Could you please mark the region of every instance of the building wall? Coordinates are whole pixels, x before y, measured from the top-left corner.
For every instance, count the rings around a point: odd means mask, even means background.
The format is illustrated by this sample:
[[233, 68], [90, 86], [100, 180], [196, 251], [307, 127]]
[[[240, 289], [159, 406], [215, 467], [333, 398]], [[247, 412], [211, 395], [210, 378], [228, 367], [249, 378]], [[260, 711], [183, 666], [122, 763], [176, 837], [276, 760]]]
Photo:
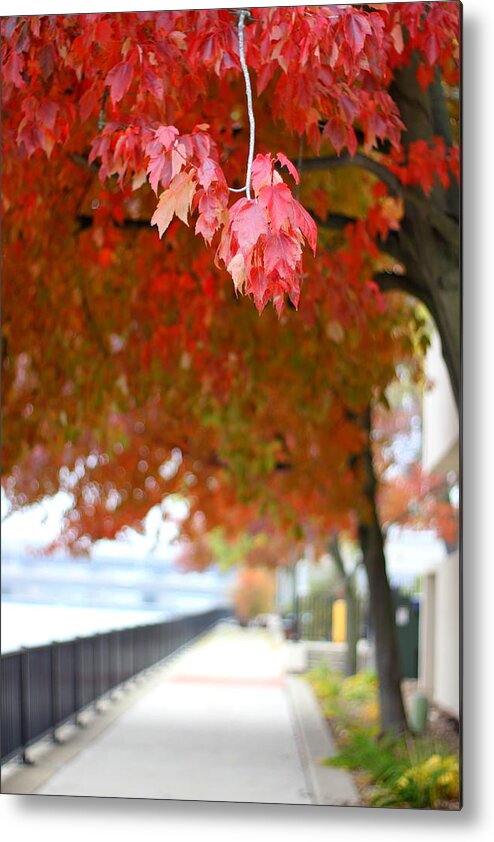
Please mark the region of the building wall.
[[423, 579], [423, 595], [419, 634], [419, 682], [421, 688], [442, 710], [459, 719], [460, 679], [460, 616], [459, 593], [459, 555], [455, 552], [443, 558], [436, 566], [435, 570], [428, 573]]
[[[458, 426], [458, 414], [446, 367], [442, 355], [440, 340], [438, 334], [434, 332], [426, 360], [426, 374], [431, 383], [431, 388], [425, 392], [423, 400], [423, 436], [422, 459], [423, 468], [427, 473], [438, 469], [449, 453], [453, 452], [457, 458]], [[454, 463], [447, 467], [455, 468]]]
[[459, 717], [459, 652], [460, 648], [459, 633], [459, 619], [460, 615], [459, 600], [459, 560], [457, 551], [446, 557], [436, 570], [436, 612], [441, 621], [437, 625], [434, 659], [435, 665], [434, 690], [434, 700], [441, 707], [455, 716]]
[[[431, 700], [447, 713], [459, 718], [460, 674], [460, 588], [459, 555], [457, 551], [448, 555], [445, 548], [441, 558], [431, 559], [423, 572], [422, 581], [422, 603], [419, 633], [419, 685]], [[426, 370], [433, 387], [424, 395], [423, 408], [423, 467], [428, 472], [453, 470], [458, 473], [458, 415], [447, 372], [442, 356], [439, 338], [435, 333], [427, 358]]]

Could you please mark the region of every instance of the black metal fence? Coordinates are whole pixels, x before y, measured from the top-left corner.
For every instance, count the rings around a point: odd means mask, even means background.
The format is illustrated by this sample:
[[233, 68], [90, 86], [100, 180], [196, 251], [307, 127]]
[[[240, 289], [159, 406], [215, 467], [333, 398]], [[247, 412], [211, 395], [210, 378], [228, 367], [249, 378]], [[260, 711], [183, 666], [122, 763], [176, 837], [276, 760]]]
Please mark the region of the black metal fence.
[[104, 695], [143, 671], [156, 664], [231, 613], [225, 609], [216, 609], [203, 613], [160, 623], [132, 627], [21, 650], [0, 655], [1, 741], [1, 764], [24, 752], [27, 747], [42, 737], [54, 732], [57, 727], [72, 719], [77, 720], [77, 714]]
[[302, 597], [296, 597], [292, 611], [283, 615], [285, 634], [289, 639], [317, 641], [331, 640], [332, 632], [332, 607], [336, 598], [332, 595], [319, 594]]

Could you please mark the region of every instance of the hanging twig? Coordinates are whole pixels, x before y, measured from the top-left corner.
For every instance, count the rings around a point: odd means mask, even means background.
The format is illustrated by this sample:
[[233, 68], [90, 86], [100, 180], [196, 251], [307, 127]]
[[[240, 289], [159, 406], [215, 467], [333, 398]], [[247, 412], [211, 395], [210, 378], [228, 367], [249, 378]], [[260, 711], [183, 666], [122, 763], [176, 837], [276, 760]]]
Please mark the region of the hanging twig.
[[298, 159], [297, 164], [297, 168], [299, 176], [299, 181], [296, 186], [295, 193], [297, 200], [300, 200], [300, 189], [301, 177], [303, 162], [304, 141], [304, 137], [303, 133], [300, 137]]
[[254, 155], [255, 137], [255, 120], [253, 108], [252, 88], [248, 68], [246, 63], [244, 37], [245, 20], [251, 17], [248, 10], [230, 10], [238, 15], [239, 58], [244, 77], [246, 89], [247, 105], [250, 131], [248, 159], [247, 164], [246, 183], [244, 187], [240, 188], [229, 188], [231, 192], [246, 192], [247, 199], [251, 200], [251, 172]]

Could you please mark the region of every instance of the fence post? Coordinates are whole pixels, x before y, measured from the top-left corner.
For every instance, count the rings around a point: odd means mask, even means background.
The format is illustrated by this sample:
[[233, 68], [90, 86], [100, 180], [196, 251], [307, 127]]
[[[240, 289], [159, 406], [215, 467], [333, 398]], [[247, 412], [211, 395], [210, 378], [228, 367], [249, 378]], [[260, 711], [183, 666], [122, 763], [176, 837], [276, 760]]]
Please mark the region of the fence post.
[[27, 745], [30, 739], [31, 733], [30, 685], [29, 676], [29, 650], [25, 647], [21, 647], [21, 668], [20, 672], [21, 692], [21, 739], [22, 745], [21, 762], [26, 765], [33, 765], [33, 761], [27, 757], [26, 752]]
[[78, 713], [81, 706], [81, 698], [82, 662], [81, 654], [82, 638], [78, 635], [74, 640], [73, 652], [74, 658], [74, 705], [75, 711], [74, 722], [77, 727], [84, 728], [85, 724], [79, 718]]
[[57, 641], [53, 641], [51, 645], [50, 654], [50, 672], [51, 692], [52, 714], [52, 729], [51, 738], [54, 743], [59, 744], [63, 742], [56, 734], [56, 727], [61, 718], [61, 685], [60, 654], [60, 648]]
[[102, 710], [98, 704], [98, 701], [101, 694], [101, 654], [100, 635], [97, 634], [92, 637], [92, 644], [91, 648], [92, 658], [92, 684], [93, 706], [94, 711], [98, 714], [102, 713]]

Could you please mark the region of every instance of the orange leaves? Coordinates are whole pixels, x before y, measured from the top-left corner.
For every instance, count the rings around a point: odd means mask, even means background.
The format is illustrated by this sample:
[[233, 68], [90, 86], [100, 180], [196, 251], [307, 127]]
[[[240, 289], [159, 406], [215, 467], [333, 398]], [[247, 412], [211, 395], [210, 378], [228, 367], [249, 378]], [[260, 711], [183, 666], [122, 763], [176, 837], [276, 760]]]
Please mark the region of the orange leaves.
[[[241, 189], [248, 144], [247, 118], [239, 65], [236, 20], [228, 10], [58, 16], [2, 21], [5, 275], [9, 277], [5, 300], [11, 377], [20, 354], [29, 354], [39, 385], [34, 399], [7, 397], [9, 464], [42, 484], [47, 476], [56, 488], [61, 441], [71, 441], [78, 457], [114, 431], [113, 412], [121, 413], [133, 456], [137, 448], [128, 405], [147, 406], [156, 423], [146, 427], [146, 462], [156, 468], [163, 442], [190, 449], [187, 470], [199, 477], [193, 491], [207, 515], [215, 509], [211, 483], [224, 471], [241, 478], [252, 495], [277, 464], [281, 465], [263, 499], [269, 503], [281, 500], [298, 515], [325, 517], [330, 506], [352, 505], [352, 472], [340, 467], [360, 445], [351, 429], [338, 422], [337, 402], [357, 411], [391, 375], [404, 346], [393, 331], [397, 320], [371, 280], [386, 262], [376, 243], [401, 225], [402, 201], [383, 193], [371, 197], [372, 176], [359, 176], [357, 165], [328, 174], [304, 171], [302, 190], [308, 206], [331, 226], [330, 208], [340, 230], [324, 232], [325, 246], [315, 258], [317, 225], [292, 193], [299, 176], [293, 164], [303, 137], [305, 159], [321, 148], [341, 154], [360, 148], [407, 184], [419, 184], [426, 192], [438, 179], [443, 186], [458, 168], [458, 151], [439, 145], [411, 145], [408, 160], [401, 142], [403, 126], [390, 83], [417, 50], [421, 84], [427, 84], [439, 66], [452, 80], [457, 48], [456, 3], [402, 3], [382, 6], [273, 7], [257, 10], [245, 32], [247, 62], [257, 85], [257, 144], [262, 153], [275, 149], [278, 135], [286, 139], [286, 154], [257, 154], [252, 169], [252, 200], [229, 193], [228, 185]], [[143, 477], [110, 449], [112, 463], [102, 473], [126, 497], [114, 516], [122, 524], [154, 502], [156, 472]], [[22, 458], [41, 441], [50, 467], [36, 473]], [[259, 312], [272, 300], [281, 321], [268, 309], [260, 320], [250, 303], [235, 299], [234, 291], [252, 298]], [[297, 307], [303, 277], [307, 276], [299, 314], [284, 306], [287, 298]], [[224, 513], [234, 498], [233, 484], [216, 509]], [[382, 142], [396, 150], [388, 156], [374, 148]], [[59, 421], [61, 405], [69, 420], [67, 429]], [[192, 227], [170, 226], [175, 216]], [[30, 403], [35, 411], [26, 419], [22, 413]], [[358, 221], [341, 227], [349, 215]], [[203, 464], [203, 480], [194, 465]]]
[[433, 529], [439, 538], [452, 545], [457, 542], [459, 521], [458, 509], [449, 501], [449, 490], [450, 484], [445, 476], [424, 473], [419, 466], [413, 464], [406, 474], [400, 474], [390, 481], [382, 484], [379, 499], [380, 516], [385, 526], [392, 524], [398, 524], [411, 529], [424, 530]]
[[246, 622], [260, 614], [269, 613], [273, 608], [275, 592], [275, 581], [272, 573], [259, 567], [260, 568], [244, 568], [240, 570], [233, 597], [237, 615], [241, 621]]

